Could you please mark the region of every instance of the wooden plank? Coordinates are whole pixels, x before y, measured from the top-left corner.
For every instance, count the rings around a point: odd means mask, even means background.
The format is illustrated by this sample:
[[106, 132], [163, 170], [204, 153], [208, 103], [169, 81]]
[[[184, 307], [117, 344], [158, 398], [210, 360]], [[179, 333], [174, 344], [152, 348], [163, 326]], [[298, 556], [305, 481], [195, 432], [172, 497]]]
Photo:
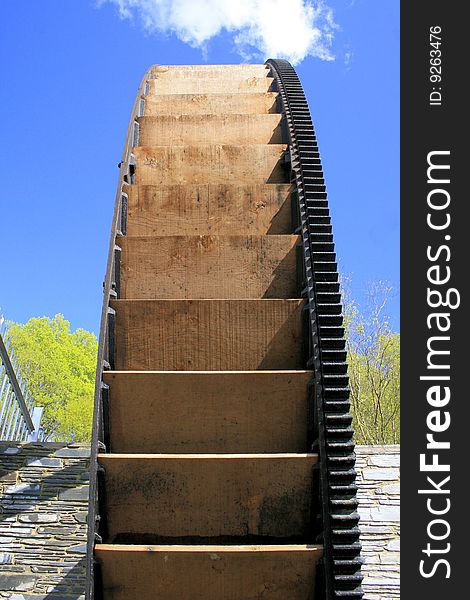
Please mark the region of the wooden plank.
[[111, 305], [116, 311], [116, 351], [115, 370], [263, 370], [304, 369], [302, 325], [302, 314], [305, 300], [284, 300], [264, 299], [260, 300], [112, 300]]
[[150, 186], [127, 185], [124, 189], [128, 196], [128, 211], [127, 236], [209, 234], [283, 234], [292, 232], [291, 215], [291, 192], [292, 188], [290, 184], [247, 184], [243, 185], [195, 184]]
[[237, 114], [262, 114], [278, 112], [278, 92], [244, 94], [242, 93], [224, 94], [171, 94], [145, 97], [145, 116], [172, 115], [179, 115], [190, 114], [194, 115], [223, 114], [230, 112]]
[[287, 148], [286, 144], [252, 145], [220, 145], [139, 147], [132, 150], [137, 162], [135, 183], [142, 185], [178, 184], [198, 183], [239, 184], [288, 183], [288, 172], [281, 162]]
[[311, 515], [314, 465], [318, 462], [316, 454], [159, 454], [98, 454], [98, 461], [105, 471], [105, 503], [108, 537], [109, 542], [124, 543], [196, 543], [220, 539], [229, 540], [263, 541], [268, 544], [271, 539], [308, 539], [312, 530]]
[[211, 77], [158, 77], [150, 81], [150, 95], [179, 94], [246, 93], [250, 94], [274, 91], [274, 79], [270, 77], [244, 76], [235, 77], [232, 74], [222, 77], [220, 75]]
[[270, 70], [265, 64], [259, 64], [243, 63], [245, 64], [184, 65], [160, 65], [152, 67], [152, 75], [157, 78], [174, 80], [175, 79], [209, 78], [226, 79], [232, 78], [235, 79], [245, 79], [251, 77], [265, 77], [269, 74]]
[[283, 142], [280, 123], [282, 118], [281, 114], [241, 115], [232, 112], [224, 115], [214, 115], [146, 116], [138, 118], [139, 126], [139, 145], [146, 146], [167, 146], [213, 144], [278, 144]]
[[313, 600], [316, 564], [323, 554], [322, 547], [301, 545], [268, 546], [131, 546], [98, 544], [95, 550], [95, 555], [101, 565], [103, 578], [104, 596], [107, 600], [153, 600], [158, 597], [167, 600], [275, 600]]
[[111, 452], [162, 453], [221, 453], [306, 452], [308, 423], [311, 417], [306, 389], [312, 377], [311, 371], [191, 372], [104, 371], [103, 377], [110, 390], [109, 415]]
[[297, 282], [296, 249], [299, 239], [298, 235], [248, 236], [177, 236], [120, 238], [117, 243], [122, 248], [121, 261], [121, 299], [185, 298], [294, 298], [300, 296]]

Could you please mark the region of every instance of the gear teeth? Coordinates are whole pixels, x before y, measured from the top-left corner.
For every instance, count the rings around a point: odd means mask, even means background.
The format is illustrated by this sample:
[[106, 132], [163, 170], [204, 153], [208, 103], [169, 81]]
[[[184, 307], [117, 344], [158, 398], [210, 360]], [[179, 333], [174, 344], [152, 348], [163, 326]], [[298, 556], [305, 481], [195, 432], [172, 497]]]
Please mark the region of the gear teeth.
[[[324, 567], [326, 578], [326, 600], [341, 599], [361, 599], [363, 595], [358, 520], [356, 493], [357, 493], [352, 421], [349, 411], [349, 379], [347, 373], [347, 354], [335, 250], [326, 191], [317, 143], [306, 100], [299, 80], [292, 66], [286, 60], [269, 60], [268, 63], [276, 80], [287, 119], [290, 139], [290, 153], [293, 158], [291, 180], [297, 183], [297, 191], [303, 231], [308, 231], [308, 240], [304, 246], [307, 278], [306, 296], [313, 309], [309, 311], [310, 318], [314, 320], [312, 346], [319, 349], [320, 360], [322, 405], [316, 409], [323, 411], [324, 430], [319, 432], [320, 460], [326, 467], [326, 476], [321, 474], [320, 483], [323, 497], [329, 498], [329, 511], [324, 513], [323, 532], [325, 543]], [[318, 368], [318, 356], [308, 361], [308, 367]], [[322, 447], [326, 455], [322, 455]]]

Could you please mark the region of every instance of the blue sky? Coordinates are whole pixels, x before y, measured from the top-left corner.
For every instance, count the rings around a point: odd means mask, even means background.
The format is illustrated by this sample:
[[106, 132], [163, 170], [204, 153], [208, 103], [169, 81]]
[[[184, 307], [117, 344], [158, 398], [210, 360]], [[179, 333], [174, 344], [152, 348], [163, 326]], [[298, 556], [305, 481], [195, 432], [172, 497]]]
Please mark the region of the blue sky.
[[[239, 31], [208, 31], [174, 30], [169, 22], [166, 32], [145, 30], [136, 11], [133, 19], [119, 17], [118, 6], [138, 5], [141, 0], [114, 0], [98, 4], [96, 0], [15, 0], [4, 7], [2, 16], [0, 108], [2, 117], [0, 219], [2, 263], [0, 281], [0, 310], [6, 318], [23, 323], [33, 316], [64, 314], [74, 328], [83, 327], [98, 334], [109, 231], [121, 152], [132, 103], [142, 75], [151, 64], [238, 63], [248, 56], [251, 62], [263, 62], [263, 51], [277, 50], [274, 34], [279, 22], [261, 36], [256, 14], [246, 16], [242, 46]], [[399, 0], [331, 0], [324, 5], [322, 30], [325, 36], [296, 67], [308, 98], [317, 133], [328, 189], [340, 269], [352, 277], [352, 293], [362, 303], [368, 281], [389, 280], [399, 292]], [[398, 292], [389, 305], [393, 328], [399, 329]], [[303, 37], [299, 33], [286, 38], [285, 53]], [[335, 60], [323, 60], [329, 52]], [[169, 5], [172, 0], [158, 0]]]

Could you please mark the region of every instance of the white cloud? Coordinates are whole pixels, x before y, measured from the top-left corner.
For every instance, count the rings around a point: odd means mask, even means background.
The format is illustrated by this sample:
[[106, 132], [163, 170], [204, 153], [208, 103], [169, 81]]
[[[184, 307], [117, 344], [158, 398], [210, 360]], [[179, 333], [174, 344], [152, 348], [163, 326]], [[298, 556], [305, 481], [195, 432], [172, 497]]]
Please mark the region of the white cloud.
[[173, 33], [181, 40], [204, 51], [210, 39], [225, 31], [233, 35], [235, 50], [246, 60], [273, 58], [284, 58], [296, 65], [307, 56], [313, 56], [325, 60], [334, 60], [331, 50], [335, 30], [339, 28], [334, 22], [332, 10], [321, 0], [98, 0], [99, 5], [111, 2], [118, 7], [120, 17], [124, 19], [138, 18], [147, 32], [154, 33]]

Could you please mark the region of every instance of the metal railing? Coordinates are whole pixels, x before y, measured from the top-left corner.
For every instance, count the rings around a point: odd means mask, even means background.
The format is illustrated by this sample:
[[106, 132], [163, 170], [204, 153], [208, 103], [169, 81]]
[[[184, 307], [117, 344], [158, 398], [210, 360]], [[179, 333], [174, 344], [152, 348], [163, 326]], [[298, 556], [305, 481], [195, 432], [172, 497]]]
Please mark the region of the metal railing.
[[43, 434], [40, 423], [44, 408], [35, 406], [34, 400], [28, 392], [26, 382], [19, 369], [18, 363], [11, 346], [7, 325], [0, 315], [0, 437], [1, 441], [35, 441], [42, 440]]

